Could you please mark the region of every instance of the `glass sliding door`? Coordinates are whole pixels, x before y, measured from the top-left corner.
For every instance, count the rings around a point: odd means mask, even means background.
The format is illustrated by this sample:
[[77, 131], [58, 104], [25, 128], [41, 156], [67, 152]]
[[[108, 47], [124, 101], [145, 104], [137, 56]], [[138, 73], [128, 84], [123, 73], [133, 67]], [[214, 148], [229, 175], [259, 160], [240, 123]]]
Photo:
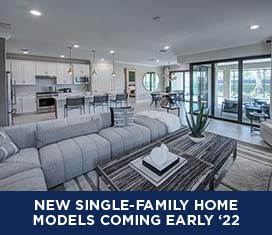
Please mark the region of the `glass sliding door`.
[[215, 63], [214, 66], [215, 71], [214, 74], [215, 78], [214, 79], [214, 116], [218, 118], [227, 119], [231, 120], [238, 121], [238, 92], [239, 76], [238, 67], [239, 61], [234, 61], [232, 62], [227, 62]]
[[190, 72], [188, 71], [184, 73], [184, 97], [186, 102], [189, 102], [190, 100]]
[[174, 92], [179, 92], [183, 93], [183, 95], [182, 97], [184, 101], [184, 106], [188, 112], [190, 108], [189, 101], [190, 103], [190, 72], [188, 71], [178, 71], [176, 72], [171, 72], [171, 77], [174, 78], [171, 82], [171, 91]]
[[197, 112], [200, 110], [201, 104], [204, 104], [206, 109], [211, 107], [211, 64], [202, 64], [200, 65], [194, 65], [193, 68], [193, 75], [191, 93], [192, 91], [191, 98], [191, 108], [193, 112]]
[[271, 85], [270, 81], [271, 77], [271, 58], [265, 58], [263, 59], [255, 59], [243, 60], [243, 115], [243, 119], [242, 119], [244, 123], [249, 123], [251, 118], [250, 113], [255, 112], [262, 113], [266, 113], [270, 118], [270, 103]]

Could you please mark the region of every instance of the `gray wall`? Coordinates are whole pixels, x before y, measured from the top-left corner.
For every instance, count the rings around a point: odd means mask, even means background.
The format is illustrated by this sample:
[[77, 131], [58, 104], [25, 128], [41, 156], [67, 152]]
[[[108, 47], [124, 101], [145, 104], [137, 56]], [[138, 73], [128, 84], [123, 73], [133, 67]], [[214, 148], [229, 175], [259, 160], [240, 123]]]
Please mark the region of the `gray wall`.
[[5, 77], [6, 77], [6, 53], [6, 39], [4, 38], [0, 38], [0, 126], [4, 126], [8, 125], [7, 106], [7, 86]]

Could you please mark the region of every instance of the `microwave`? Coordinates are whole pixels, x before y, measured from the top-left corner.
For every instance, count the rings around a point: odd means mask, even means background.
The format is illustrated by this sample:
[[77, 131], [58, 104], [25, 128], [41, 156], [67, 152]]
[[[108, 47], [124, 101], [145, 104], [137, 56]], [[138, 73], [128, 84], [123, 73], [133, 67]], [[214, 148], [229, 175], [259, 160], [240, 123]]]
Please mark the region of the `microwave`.
[[79, 77], [75, 77], [74, 80], [74, 84], [88, 84], [90, 79], [88, 78], [90, 77], [85, 76], [81, 76]]

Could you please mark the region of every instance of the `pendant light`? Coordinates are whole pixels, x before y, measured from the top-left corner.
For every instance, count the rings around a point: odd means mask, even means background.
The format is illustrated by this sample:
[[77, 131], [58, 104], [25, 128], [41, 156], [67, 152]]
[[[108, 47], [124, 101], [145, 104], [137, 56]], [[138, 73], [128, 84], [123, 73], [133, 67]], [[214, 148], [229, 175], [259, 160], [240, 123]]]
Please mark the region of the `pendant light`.
[[95, 62], [96, 58], [96, 51], [94, 50], [92, 51], [93, 55], [93, 69], [92, 76], [94, 76], [94, 78], [97, 74], [95, 70], [95, 66], [96, 60]]
[[172, 74], [170, 72], [170, 62], [168, 62], [168, 66], [165, 68], [163, 76], [166, 80], [172, 81], [177, 79], [177, 76], [174, 75], [173, 77]]
[[72, 47], [68, 47], [69, 51], [69, 61], [70, 67], [68, 71], [68, 74], [71, 75], [72, 75], [73, 72], [72, 67]]
[[115, 66], [115, 53], [112, 53], [113, 59], [113, 68], [112, 77], [116, 77]]

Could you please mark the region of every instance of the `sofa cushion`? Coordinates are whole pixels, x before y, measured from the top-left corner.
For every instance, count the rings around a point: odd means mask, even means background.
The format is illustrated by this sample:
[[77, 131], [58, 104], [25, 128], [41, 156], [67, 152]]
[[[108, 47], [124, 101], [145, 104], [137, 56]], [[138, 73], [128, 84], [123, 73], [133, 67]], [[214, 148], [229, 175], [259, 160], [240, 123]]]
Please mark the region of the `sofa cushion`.
[[98, 124], [97, 120], [88, 120], [90, 121], [70, 125], [68, 126], [58, 127], [54, 127], [46, 129], [39, 130], [35, 132], [36, 136], [36, 144], [38, 149], [47, 145], [59, 142], [68, 139], [75, 137], [96, 133], [100, 130], [98, 128]]
[[5, 132], [5, 131], [0, 129], [0, 162], [6, 159], [10, 156], [18, 152], [18, 148], [17, 147]]
[[112, 126], [111, 113], [109, 112], [103, 112], [101, 113], [93, 114], [92, 117], [93, 120], [98, 120], [99, 124], [99, 130], [100, 130], [111, 127]]
[[82, 136], [66, 140], [53, 144], [43, 147], [39, 150], [41, 163], [45, 176], [47, 187], [51, 188], [73, 178], [83, 174], [87, 172], [96, 168], [97, 164], [104, 162], [110, 159], [111, 154], [110, 143], [95, 133], [90, 135]]
[[7, 163], [22, 163], [31, 164], [37, 167], [39, 167], [41, 166], [39, 158], [38, 150], [35, 148], [28, 148], [20, 150], [17, 154], [16, 154], [10, 157], [4, 161], [2, 162]]
[[134, 121], [134, 122], [138, 124], [146, 127], [150, 129], [151, 133], [151, 140], [154, 141], [163, 137], [167, 135], [168, 133], [167, 126], [162, 122], [156, 119], [150, 118], [146, 116], [136, 115]]
[[0, 191], [46, 191], [47, 189], [45, 182], [43, 173], [41, 169], [33, 166], [29, 164], [19, 163], [1, 163], [0, 166]]
[[34, 131], [36, 131], [36, 123], [29, 123], [31, 124], [26, 124], [8, 127], [5, 127], [4, 130], [16, 145], [19, 149], [29, 148], [37, 146], [36, 145]]
[[145, 145], [149, 144], [151, 141], [151, 130], [143, 126], [136, 124], [132, 124], [134, 125], [123, 127], [113, 127], [105, 129], [99, 132], [99, 136], [100, 135], [111, 143], [111, 148], [112, 158], [120, 157]]

